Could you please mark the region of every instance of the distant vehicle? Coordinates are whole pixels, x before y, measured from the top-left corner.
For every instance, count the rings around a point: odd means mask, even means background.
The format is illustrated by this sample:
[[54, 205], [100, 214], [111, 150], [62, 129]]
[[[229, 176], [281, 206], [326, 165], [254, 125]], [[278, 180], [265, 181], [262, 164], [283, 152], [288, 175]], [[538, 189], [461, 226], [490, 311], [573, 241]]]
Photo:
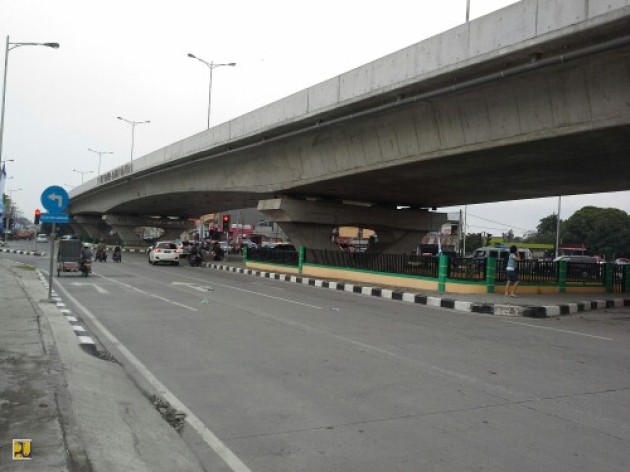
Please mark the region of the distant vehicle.
[[38, 234], [36, 240], [37, 243], [44, 243], [49, 242], [49, 240], [48, 235], [44, 234]]
[[169, 263], [175, 265], [179, 265], [179, 260], [180, 254], [176, 243], [171, 241], [159, 241], [153, 246], [151, 248], [148, 254], [148, 262], [154, 265], [158, 263]]
[[61, 237], [61, 240], [76, 240], [80, 239], [78, 237], [74, 235], [66, 234]]
[[600, 259], [594, 256], [576, 255], [564, 255], [558, 257], [553, 260], [553, 262], [557, 262], [561, 261], [581, 263], [599, 263]]
[[[507, 259], [509, 257], [510, 249], [508, 246], [485, 246], [487, 247], [478, 248], [473, 254], [473, 258], [477, 259], [481, 259], [490, 257]], [[518, 248], [517, 251], [520, 256], [522, 260], [527, 260], [532, 259], [532, 255], [531, 251], [527, 248]]]
[[185, 240], [184, 241], [180, 240], [176, 240], [172, 241], [177, 245], [179, 252], [180, 257], [187, 257], [190, 253], [191, 245], [193, 244], [189, 241]]
[[282, 251], [296, 251], [296, 249], [294, 245], [289, 243], [277, 243], [271, 247], [272, 249]]
[[630, 264], [630, 258], [618, 258], [613, 262], [618, 265], [623, 265]]

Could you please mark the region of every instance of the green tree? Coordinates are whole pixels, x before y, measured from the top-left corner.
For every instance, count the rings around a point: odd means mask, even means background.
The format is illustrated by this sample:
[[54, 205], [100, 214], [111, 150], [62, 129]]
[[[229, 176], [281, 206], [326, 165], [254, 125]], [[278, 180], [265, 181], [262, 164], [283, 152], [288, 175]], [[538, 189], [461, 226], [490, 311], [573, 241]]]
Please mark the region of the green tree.
[[630, 216], [622, 210], [613, 208], [602, 208], [587, 206], [579, 210], [567, 219], [561, 230], [561, 241], [567, 243], [584, 243], [593, 254], [604, 254], [607, 259], [630, 254]]
[[[533, 236], [527, 237], [526, 242], [536, 243], [555, 244], [556, 240], [557, 226], [558, 219], [555, 213], [541, 219], [537, 229], [537, 233]], [[563, 233], [562, 229], [565, 222], [561, 219], [561, 234]]]
[[466, 249], [467, 255], [472, 253], [483, 245], [483, 238], [481, 233], [468, 233], [466, 236]]

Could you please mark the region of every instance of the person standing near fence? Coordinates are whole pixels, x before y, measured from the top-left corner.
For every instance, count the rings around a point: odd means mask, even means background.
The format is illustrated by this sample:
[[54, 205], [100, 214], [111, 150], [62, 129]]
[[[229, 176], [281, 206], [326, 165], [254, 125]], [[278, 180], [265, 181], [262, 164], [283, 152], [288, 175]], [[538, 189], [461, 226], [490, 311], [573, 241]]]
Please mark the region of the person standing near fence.
[[507, 261], [506, 272], [506, 277], [505, 296], [518, 297], [515, 293], [519, 283], [518, 278], [518, 262], [521, 260], [515, 245], [511, 245], [509, 256]]

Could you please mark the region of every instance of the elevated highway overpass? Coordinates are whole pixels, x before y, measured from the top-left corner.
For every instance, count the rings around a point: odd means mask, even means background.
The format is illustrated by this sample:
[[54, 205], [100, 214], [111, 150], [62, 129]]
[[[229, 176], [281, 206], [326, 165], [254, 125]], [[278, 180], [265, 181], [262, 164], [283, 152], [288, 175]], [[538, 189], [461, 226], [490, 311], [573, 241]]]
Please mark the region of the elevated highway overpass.
[[133, 221], [150, 215], [194, 217], [205, 213], [256, 206], [280, 224], [295, 243], [324, 248], [330, 243], [330, 230], [337, 225], [355, 225], [377, 229], [383, 250], [409, 250], [419, 233], [437, 228], [446, 218], [427, 209], [455, 205], [630, 189], [630, 0], [525, 0], [416, 44], [191, 137], [172, 144], [84, 184], [71, 192], [70, 212], [87, 225], [103, 218], [128, 239], [134, 237], [122, 221]]

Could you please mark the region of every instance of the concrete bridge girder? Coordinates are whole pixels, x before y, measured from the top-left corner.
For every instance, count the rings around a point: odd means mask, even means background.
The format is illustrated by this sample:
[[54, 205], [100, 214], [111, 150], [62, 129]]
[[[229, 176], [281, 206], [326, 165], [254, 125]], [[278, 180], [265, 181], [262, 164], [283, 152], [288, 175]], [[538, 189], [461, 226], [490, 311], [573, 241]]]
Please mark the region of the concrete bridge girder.
[[[266, 143], [218, 157], [203, 159], [162, 172], [150, 173], [120, 187], [114, 193], [107, 188], [72, 202], [72, 211], [137, 211], [148, 214], [200, 214], [204, 212], [251, 206], [252, 199], [263, 199], [279, 194], [443, 207], [464, 204], [627, 189], [630, 164], [621, 157], [627, 154], [627, 134], [630, 124], [630, 53], [627, 49], [484, 84], [478, 87], [429, 98], [403, 108], [353, 119], [336, 126], [314, 128], [289, 139]], [[603, 166], [617, 169], [596, 179], [592, 178], [593, 172]]]
[[420, 210], [403, 209], [397, 210], [317, 201], [297, 200], [286, 198], [260, 200], [258, 210], [277, 223], [296, 246], [304, 246], [317, 249], [340, 249], [332, 242], [332, 230], [340, 226], [354, 226], [376, 230], [378, 237], [378, 243], [370, 249], [378, 252], [405, 253], [414, 249], [427, 232], [439, 230], [447, 220], [447, 214]]

